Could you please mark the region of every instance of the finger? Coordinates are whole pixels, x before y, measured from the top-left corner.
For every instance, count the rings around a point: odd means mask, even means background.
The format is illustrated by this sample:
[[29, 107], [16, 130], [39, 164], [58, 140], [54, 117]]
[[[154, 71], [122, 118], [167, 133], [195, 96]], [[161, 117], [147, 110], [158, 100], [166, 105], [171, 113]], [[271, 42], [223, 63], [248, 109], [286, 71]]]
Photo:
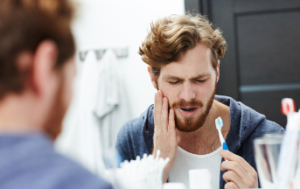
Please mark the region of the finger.
[[158, 91], [155, 95], [154, 113], [154, 118], [155, 128], [155, 132], [156, 132], [161, 130], [160, 123], [161, 117], [162, 101], [162, 96], [160, 91]]
[[239, 176], [233, 171], [228, 171], [223, 174], [223, 179], [226, 180], [224, 181], [228, 183], [233, 182], [237, 187], [238, 188], [242, 188], [243, 185], [242, 178]]
[[[247, 173], [243, 167], [241, 167], [241, 165], [236, 162], [232, 161], [223, 161], [221, 165], [221, 171], [230, 170], [224, 174], [235, 174], [238, 176], [237, 180], [230, 179], [233, 180], [239, 187], [248, 188], [255, 188], [257, 180], [258, 180], [257, 176], [256, 171], [254, 171], [256, 176], [254, 176], [251, 174]], [[229, 178], [233, 175], [231, 175], [227, 177]]]
[[252, 166], [241, 157], [229, 151], [224, 150], [223, 149], [220, 153], [221, 156], [225, 159], [229, 161], [234, 161], [241, 165], [241, 166], [247, 173], [253, 175], [251, 176], [255, 176], [256, 171], [255, 170]]
[[170, 109], [169, 118], [169, 120], [168, 133], [173, 134], [174, 133], [175, 134], [176, 133], [175, 126], [175, 119], [174, 110], [172, 109]]
[[168, 101], [166, 97], [163, 97], [163, 105], [162, 110], [161, 121], [161, 125], [162, 131], [163, 133], [167, 133], [169, 123], [167, 122], [169, 122], [168, 109]]
[[172, 141], [172, 145], [171, 146], [175, 148], [177, 148], [180, 141], [180, 139], [179, 135], [176, 134], [175, 118], [174, 114], [175, 114], [173, 109], [170, 109], [169, 118], [168, 135], [170, 141]]
[[229, 182], [225, 184], [224, 189], [238, 189], [239, 187], [233, 182]]
[[249, 176], [245, 170], [236, 162], [232, 161], [223, 161], [221, 165], [221, 170], [224, 171], [229, 170], [229, 172], [232, 171], [236, 173], [240, 178], [249, 178]]

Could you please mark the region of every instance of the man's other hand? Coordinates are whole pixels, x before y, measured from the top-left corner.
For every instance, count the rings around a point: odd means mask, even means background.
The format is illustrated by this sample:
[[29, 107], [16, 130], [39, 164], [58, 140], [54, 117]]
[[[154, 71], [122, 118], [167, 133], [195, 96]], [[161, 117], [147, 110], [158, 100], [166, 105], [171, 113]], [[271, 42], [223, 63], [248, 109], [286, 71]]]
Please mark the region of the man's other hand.
[[163, 181], [166, 182], [169, 174], [169, 172], [173, 166], [176, 159], [178, 144], [177, 138], [176, 135], [175, 125], [174, 110], [172, 109], [168, 112], [169, 108], [168, 105], [169, 105], [167, 97], [164, 97], [162, 91], [159, 90], [155, 95], [154, 114], [154, 121], [155, 127], [154, 132], [153, 153], [152, 153], [155, 157], [156, 155], [157, 150], [161, 150], [160, 157], [165, 158], [170, 158], [170, 159], [169, 163], [165, 166], [164, 170], [164, 174]]
[[226, 161], [222, 162], [221, 166], [221, 170], [224, 171], [228, 170], [228, 171], [224, 173], [223, 178], [226, 182], [225, 189], [242, 188], [258, 188], [258, 178], [257, 173], [253, 167], [241, 157], [232, 153], [233, 152], [222, 150], [220, 154]]

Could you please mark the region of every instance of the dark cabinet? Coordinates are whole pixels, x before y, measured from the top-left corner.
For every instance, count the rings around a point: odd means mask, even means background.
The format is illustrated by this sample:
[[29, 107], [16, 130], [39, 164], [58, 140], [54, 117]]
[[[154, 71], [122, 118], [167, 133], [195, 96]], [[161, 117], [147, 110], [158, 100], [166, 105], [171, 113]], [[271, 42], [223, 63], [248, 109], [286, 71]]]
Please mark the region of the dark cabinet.
[[266, 116], [270, 120], [274, 121], [285, 127], [286, 123], [286, 117], [281, 114], [281, 99], [287, 97], [293, 98], [296, 103], [296, 108], [300, 108], [300, 7], [300, 1], [296, 0], [185, 0], [186, 11], [195, 12], [200, 12], [208, 16], [215, 26], [221, 28], [224, 36], [228, 43], [228, 50], [221, 62], [221, 74], [218, 86], [217, 93], [230, 96], [240, 101]]

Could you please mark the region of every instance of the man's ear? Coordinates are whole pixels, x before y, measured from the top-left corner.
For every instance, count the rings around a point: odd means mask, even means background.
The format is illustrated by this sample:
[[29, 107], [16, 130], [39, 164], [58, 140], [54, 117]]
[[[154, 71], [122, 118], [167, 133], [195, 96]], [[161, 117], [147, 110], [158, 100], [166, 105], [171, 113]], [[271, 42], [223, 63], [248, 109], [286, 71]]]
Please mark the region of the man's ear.
[[149, 67], [148, 65], [148, 72], [150, 76], [151, 82], [154, 87], [154, 88], [158, 90], [158, 88], [156, 82], [155, 77], [152, 72], [151, 69], [150, 65]]
[[58, 51], [56, 44], [52, 41], [48, 40], [41, 42], [35, 51], [33, 60], [32, 67], [31, 81], [34, 92], [38, 95], [40, 95], [48, 91], [53, 89], [51, 86], [55, 77], [54, 71], [54, 67], [57, 61]]
[[218, 60], [217, 69], [217, 73], [216, 71], [217, 77], [217, 83], [219, 81], [220, 73], [220, 60]]

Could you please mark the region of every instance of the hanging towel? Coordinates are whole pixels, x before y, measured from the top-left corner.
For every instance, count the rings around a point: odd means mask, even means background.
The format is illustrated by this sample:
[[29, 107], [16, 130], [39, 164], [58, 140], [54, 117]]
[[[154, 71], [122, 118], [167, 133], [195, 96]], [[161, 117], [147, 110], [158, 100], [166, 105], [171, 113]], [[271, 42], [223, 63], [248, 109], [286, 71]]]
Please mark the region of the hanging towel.
[[117, 135], [120, 128], [125, 122], [131, 119], [131, 115], [128, 100], [126, 96], [126, 91], [122, 82], [122, 74], [118, 60], [113, 51], [107, 50], [101, 60], [97, 61], [95, 55], [92, 51], [88, 53], [85, 61], [81, 66], [81, 70], [78, 71], [78, 75], [75, 81], [74, 93], [72, 103], [63, 124], [63, 131], [56, 142], [55, 145], [58, 150], [74, 159], [96, 174], [101, 175], [103, 172], [105, 167], [101, 155], [104, 149], [111, 148], [115, 146]]

